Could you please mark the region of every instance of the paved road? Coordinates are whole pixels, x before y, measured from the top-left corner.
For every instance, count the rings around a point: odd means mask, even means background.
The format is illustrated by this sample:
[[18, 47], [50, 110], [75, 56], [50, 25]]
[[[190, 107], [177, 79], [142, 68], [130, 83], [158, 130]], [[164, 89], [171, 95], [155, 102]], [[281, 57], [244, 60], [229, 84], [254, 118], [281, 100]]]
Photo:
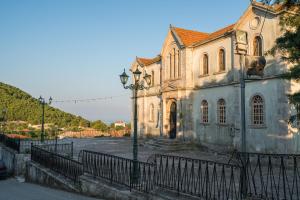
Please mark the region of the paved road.
[[[114, 155], [127, 158], [132, 159], [132, 139], [128, 137], [129, 138], [107, 138], [104, 137], [100, 138], [86, 138], [78, 139], [72, 138], [64, 139], [63, 142], [67, 143], [74, 142], [74, 155], [76, 160], [80, 150], [88, 150], [92, 151], [101, 152]], [[139, 139], [138, 154], [138, 159], [142, 161], [146, 161], [152, 155], [156, 153], [167, 154], [172, 154], [181, 156], [194, 158], [206, 160], [210, 160], [222, 162], [228, 162], [229, 157], [218, 155], [217, 157], [214, 153], [204, 150], [195, 148], [194, 150], [177, 151], [160, 149], [154, 149], [147, 145], [142, 144], [148, 140]]]
[[96, 200], [95, 198], [91, 198], [63, 191], [45, 187], [39, 185], [27, 183], [21, 183], [19, 182], [15, 179], [9, 179], [7, 180], [0, 180], [0, 200]]

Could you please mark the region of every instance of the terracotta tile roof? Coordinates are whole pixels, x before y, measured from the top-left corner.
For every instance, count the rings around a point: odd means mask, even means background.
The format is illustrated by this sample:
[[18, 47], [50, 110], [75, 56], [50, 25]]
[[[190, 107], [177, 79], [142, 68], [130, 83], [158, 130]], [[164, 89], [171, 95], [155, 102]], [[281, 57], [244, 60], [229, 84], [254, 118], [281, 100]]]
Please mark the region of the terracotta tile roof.
[[197, 45], [210, 40], [217, 38], [233, 30], [233, 29], [235, 25], [236, 24], [232, 24], [224, 28], [218, 30], [210, 34], [208, 34], [210, 35], [202, 40], [198, 41], [198, 42], [193, 44], [194, 46], [198, 46]]
[[21, 139], [25, 139], [30, 138], [30, 137], [22, 135], [16, 134], [8, 134], [5, 136], [8, 136], [10, 138]]
[[160, 61], [161, 60], [161, 56], [158, 56], [154, 58], [141, 58], [137, 57], [137, 61], [145, 66], [147, 66]]
[[210, 34], [208, 38], [205, 39], [212, 39], [220, 36], [228, 32], [232, 31], [235, 25], [236, 24], [232, 24], [224, 28], [218, 30]]
[[180, 28], [176, 27], [172, 27], [173, 29], [176, 33], [182, 42], [185, 46], [188, 46], [194, 43], [204, 39], [210, 34], [202, 32], [201, 32], [190, 30]]
[[206, 33], [188, 30], [180, 28], [174, 27], [173, 28], [178, 36], [185, 46], [188, 46], [196, 44], [212, 39], [216, 38], [228, 32], [232, 31], [235, 25], [236, 24], [231, 24], [231, 25], [216, 31], [212, 33]]

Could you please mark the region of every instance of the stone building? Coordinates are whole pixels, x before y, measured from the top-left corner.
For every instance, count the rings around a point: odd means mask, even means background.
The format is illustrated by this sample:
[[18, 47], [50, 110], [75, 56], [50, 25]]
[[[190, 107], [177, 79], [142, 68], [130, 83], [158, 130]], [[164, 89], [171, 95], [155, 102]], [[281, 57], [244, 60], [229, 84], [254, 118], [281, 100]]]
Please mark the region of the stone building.
[[[241, 92], [240, 83], [241, 65], [245, 70], [246, 85], [245, 92], [245, 103], [247, 151], [272, 152], [295, 152], [300, 150], [300, 138], [295, 124], [288, 124], [291, 115], [297, 112], [294, 106], [290, 105], [286, 94], [292, 93], [300, 89], [299, 83], [284, 80], [279, 77], [289, 66], [280, 59], [280, 55], [271, 56], [264, 54], [273, 47], [276, 39], [282, 34], [279, 24], [279, 16], [285, 12], [280, 5], [269, 6], [253, 1], [248, 8], [236, 23], [211, 33], [206, 33], [170, 26], [168, 33], [159, 55], [154, 58], [136, 58], [132, 65], [131, 70], [137, 69], [152, 75], [152, 82], [149, 90], [138, 91], [138, 132], [139, 136], [153, 135], [171, 138], [178, 138], [191, 139], [204, 144], [215, 144], [221, 146], [240, 149], [241, 136], [240, 131], [241, 113], [240, 96]], [[261, 62], [264, 67], [262, 76], [253, 76], [253, 66], [260, 66]]]

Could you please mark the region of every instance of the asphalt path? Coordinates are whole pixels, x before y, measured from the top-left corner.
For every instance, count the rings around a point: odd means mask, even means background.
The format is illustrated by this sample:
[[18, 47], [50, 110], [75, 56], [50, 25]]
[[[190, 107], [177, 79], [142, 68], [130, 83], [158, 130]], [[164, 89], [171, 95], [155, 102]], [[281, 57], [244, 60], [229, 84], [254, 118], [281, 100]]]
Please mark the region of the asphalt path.
[[20, 182], [13, 178], [5, 180], [0, 180], [0, 200], [97, 200], [94, 198], [86, 197], [81, 195], [64, 191], [41, 186], [39, 185], [24, 182]]

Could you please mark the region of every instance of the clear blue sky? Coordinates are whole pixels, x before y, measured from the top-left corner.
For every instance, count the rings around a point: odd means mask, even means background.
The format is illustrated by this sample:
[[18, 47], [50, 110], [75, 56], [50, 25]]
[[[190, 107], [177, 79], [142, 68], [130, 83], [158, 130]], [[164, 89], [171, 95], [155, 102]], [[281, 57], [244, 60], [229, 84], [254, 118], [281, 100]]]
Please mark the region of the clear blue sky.
[[0, 0], [0, 81], [19, 87], [35, 97], [42, 95], [48, 98], [51, 94], [56, 99], [91, 98], [120, 95], [128, 95], [119, 98], [91, 103], [75, 103], [52, 104], [68, 112], [80, 115], [91, 120], [101, 119], [108, 122], [120, 119], [129, 120], [131, 106], [129, 97], [131, 93], [122, 88], [118, 76], [124, 67], [128, 69], [136, 56], [147, 57], [152, 57], [159, 54], [170, 24], [179, 27], [207, 32], [216, 30], [237, 21], [249, 4], [250, 0], [210, 1], [196, 0], [101, 0]]

